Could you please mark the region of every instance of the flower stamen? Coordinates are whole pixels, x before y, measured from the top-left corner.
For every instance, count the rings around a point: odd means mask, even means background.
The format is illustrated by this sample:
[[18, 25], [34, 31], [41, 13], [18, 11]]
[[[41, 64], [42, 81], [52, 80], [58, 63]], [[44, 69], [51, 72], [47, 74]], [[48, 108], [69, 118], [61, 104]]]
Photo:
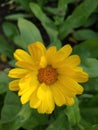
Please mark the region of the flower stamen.
[[49, 65], [44, 68], [42, 68], [39, 70], [38, 77], [38, 81], [39, 79], [40, 83], [44, 83], [48, 85], [50, 85], [54, 83], [57, 79], [58, 74], [57, 73], [56, 69], [55, 69], [51, 66]]

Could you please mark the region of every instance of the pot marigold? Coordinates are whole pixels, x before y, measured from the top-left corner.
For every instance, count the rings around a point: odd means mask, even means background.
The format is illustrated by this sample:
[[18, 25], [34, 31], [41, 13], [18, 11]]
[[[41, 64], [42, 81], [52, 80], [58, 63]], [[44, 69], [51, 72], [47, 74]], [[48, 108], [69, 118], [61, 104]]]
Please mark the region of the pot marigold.
[[29, 45], [28, 47], [29, 53], [21, 49], [17, 49], [14, 54], [15, 59], [17, 60], [16, 65], [18, 68], [11, 69], [9, 72], [8, 76], [16, 79], [9, 83], [9, 89], [13, 91], [18, 91], [18, 95], [21, 96], [21, 103], [24, 104], [28, 102], [30, 102], [30, 107], [33, 108], [37, 109], [39, 113], [48, 113], [48, 114], [52, 113], [55, 107], [55, 103], [58, 106], [66, 105], [70, 105], [74, 104], [74, 99], [75, 95], [80, 94], [82, 94], [83, 90], [83, 87], [78, 83], [86, 82], [88, 79], [88, 73], [84, 72], [82, 68], [78, 66], [80, 63], [80, 59], [78, 55], [70, 55], [72, 51], [72, 49], [70, 45], [66, 45], [59, 50], [58, 51], [54, 45], [49, 48], [47, 50], [43, 44], [39, 42], [35, 42], [35, 43]]

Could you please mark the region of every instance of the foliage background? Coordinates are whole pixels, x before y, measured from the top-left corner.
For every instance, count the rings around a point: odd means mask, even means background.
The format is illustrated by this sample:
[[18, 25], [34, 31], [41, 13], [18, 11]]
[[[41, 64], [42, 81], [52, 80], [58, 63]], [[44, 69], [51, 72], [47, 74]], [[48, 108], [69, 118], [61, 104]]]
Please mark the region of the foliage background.
[[[0, 114], [1, 112], [0, 121], [0, 130], [61, 130], [98, 130], [98, 0], [37, 0], [0, 0], [0, 24], [1, 22], [0, 31]], [[9, 69], [15, 67], [14, 64], [15, 62], [13, 57], [13, 53], [16, 48], [21, 48], [27, 51], [27, 45], [35, 41], [39, 41], [44, 42], [47, 47], [50, 46], [55, 45], [58, 49], [62, 46], [68, 43], [72, 45], [74, 54], [78, 54], [81, 58], [81, 65], [84, 69], [89, 75], [89, 80], [87, 83], [83, 84], [84, 88], [84, 93], [80, 96], [75, 97], [75, 104], [70, 107], [64, 106], [59, 108], [57, 106], [55, 110], [51, 115], [46, 115], [38, 114], [37, 111], [29, 108], [28, 104], [22, 105], [20, 103], [19, 97], [17, 96], [17, 92], [10, 92], [8, 89], [8, 84], [10, 80], [7, 75]]]

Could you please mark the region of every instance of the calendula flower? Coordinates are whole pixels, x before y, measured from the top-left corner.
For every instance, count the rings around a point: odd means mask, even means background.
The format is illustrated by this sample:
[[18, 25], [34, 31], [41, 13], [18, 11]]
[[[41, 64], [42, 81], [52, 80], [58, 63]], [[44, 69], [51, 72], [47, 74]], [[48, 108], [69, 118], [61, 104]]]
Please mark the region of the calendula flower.
[[66, 105], [70, 105], [74, 104], [74, 99], [75, 95], [80, 94], [83, 92], [83, 87], [78, 83], [86, 82], [88, 79], [88, 73], [84, 72], [82, 68], [78, 66], [80, 63], [80, 59], [78, 55], [70, 55], [72, 51], [72, 49], [70, 45], [66, 45], [59, 50], [57, 50], [55, 46], [51, 46], [50, 48], [46, 49], [44, 45], [39, 42], [35, 42], [37, 43], [30, 44], [28, 47], [29, 52], [28, 53], [25, 51], [21, 49], [17, 49], [14, 54], [15, 59], [17, 60], [16, 65], [19, 68], [15, 68], [11, 70], [10, 69], [8, 76], [16, 79], [9, 83], [9, 89], [13, 91], [18, 91], [18, 95], [21, 96], [21, 103], [24, 104], [28, 102], [30, 103], [30, 107], [33, 108], [37, 109], [39, 113], [48, 113], [48, 114], [52, 113], [55, 107], [55, 103], [58, 106]]

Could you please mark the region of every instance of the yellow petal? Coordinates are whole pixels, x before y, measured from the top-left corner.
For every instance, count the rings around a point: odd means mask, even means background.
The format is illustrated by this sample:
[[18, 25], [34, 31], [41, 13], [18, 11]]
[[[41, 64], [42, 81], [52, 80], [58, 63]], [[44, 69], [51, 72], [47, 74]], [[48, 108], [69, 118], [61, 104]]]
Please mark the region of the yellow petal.
[[32, 57], [36, 60], [40, 60], [41, 57], [45, 55], [46, 49], [44, 45], [40, 42], [36, 42], [31, 44], [28, 46], [28, 49]]
[[[70, 45], [66, 45], [56, 52], [55, 55], [51, 56], [50, 62], [52, 66], [55, 68], [58, 68], [60, 65], [62, 65], [62, 64], [66, 63], [65, 60], [71, 53], [72, 52], [72, 49]], [[54, 54], [54, 53], [53, 53]]]
[[63, 94], [59, 88], [59, 86], [58, 88], [59, 84], [53, 84], [50, 88], [53, 94], [55, 103], [57, 104], [55, 105], [61, 106], [65, 104], [65, 98]]
[[42, 101], [38, 99], [37, 94], [37, 90], [35, 90], [32, 94], [30, 98], [30, 107], [33, 108], [38, 108], [41, 102]]
[[19, 84], [20, 90], [18, 94], [19, 94], [19, 96], [23, 94], [30, 89], [31, 90], [32, 88], [32, 92], [35, 91], [35, 90], [39, 84], [39, 82], [37, 78], [37, 72], [32, 72], [34, 73], [30, 73], [20, 80]]
[[76, 70], [79, 71], [83, 71], [83, 68], [81, 67], [76, 67]]
[[23, 50], [21, 49], [17, 49], [14, 54], [14, 58], [15, 56], [16, 60], [21, 61], [23, 61], [31, 63], [33, 62], [33, 60], [29, 54]]
[[62, 60], [69, 56], [70, 55], [72, 51], [72, 47], [68, 44], [69, 45], [66, 45], [63, 47], [58, 51], [57, 52], [56, 57], [61, 59]]
[[27, 62], [19, 61], [15, 63], [15, 65], [25, 69], [34, 70], [35, 68], [34, 64], [32, 62], [32, 64]]
[[56, 52], [57, 51], [55, 46], [51, 46], [50, 49], [49, 47], [46, 53], [46, 57], [47, 57], [48, 64], [51, 64], [54, 60], [54, 56]]
[[42, 69], [43, 68], [47, 66], [47, 61], [44, 55], [43, 57], [42, 55], [39, 65]]
[[64, 77], [62, 76], [59, 80], [61, 84], [63, 84], [69, 91], [77, 94], [81, 94], [83, 91], [83, 87], [80, 85], [74, 80], [70, 78]]
[[82, 71], [75, 71], [74, 77], [73, 75], [72, 78], [76, 81], [80, 83], [87, 82], [89, 77], [87, 73]]
[[65, 76], [69, 76], [74, 74], [74, 69], [70, 66], [69, 66], [64, 63], [65, 64], [61, 63], [63, 64], [58, 64], [57, 71], [59, 75], [63, 75], [65, 78]]
[[18, 91], [19, 89], [19, 80], [14, 80], [10, 82], [9, 85], [9, 89], [12, 91]]
[[70, 98], [75, 96], [77, 94], [74, 92], [69, 90], [68, 87], [64, 86], [63, 82], [62, 85], [58, 80], [58, 88], [62, 93], [64, 96], [65, 97], [70, 97]]
[[39, 113], [49, 113], [47, 114], [52, 113], [52, 110], [53, 112], [55, 105], [54, 107], [54, 103], [53, 96], [49, 87], [50, 86], [46, 86], [43, 82], [43, 84], [41, 84], [38, 90], [37, 95], [39, 99], [40, 101], [41, 99], [41, 104], [39, 105], [38, 110]]
[[30, 89], [27, 89], [27, 91], [25, 91], [21, 97], [21, 103], [24, 104], [29, 101], [32, 94], [34, 90], [32, 88], [28, 88]]
[[9, 77], [14, 78], [21, 78], [28, 74], [29, 71], [25, 69], [15, 68], [16, 69], [11, 69], [8, 74]]
[[66, 105], [69, 105], [70, 106], [74, 104], [74, 98], [72, 98], [66, 97]]
[[75, 80], [76, 82], [80, 82], [80, 83], [88, 81], [88, 77], [89, 77], [87, 73], [83, 71], [84, 70], [80, 67], [71, 67], [71, 65], [67, 66], [66, 64], [60, 64], [62, 65], [58, 65], [57, 71], [59, 75], [59, 77], [60, 79], [60, 75], [62, 77], [69, 77]]
[[65, 61], [67, 65], [71, 65], [69, 66], [75, 67], [80, 64], [80, 59], [78, 55], [72, 55], [68, 57]]

